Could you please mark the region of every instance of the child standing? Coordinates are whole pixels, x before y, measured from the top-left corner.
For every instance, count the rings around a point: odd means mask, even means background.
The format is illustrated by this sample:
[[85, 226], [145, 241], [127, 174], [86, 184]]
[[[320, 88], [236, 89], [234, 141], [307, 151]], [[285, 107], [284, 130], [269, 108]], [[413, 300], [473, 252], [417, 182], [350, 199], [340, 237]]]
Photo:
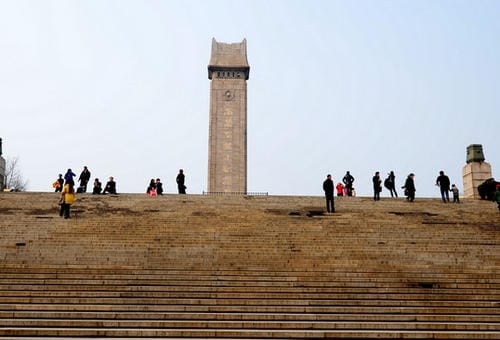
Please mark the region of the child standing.
[[450, 190], [453, 194], [453, 203], [460, 203], [459, 198], [459, 190], [454, 183], [452, 186]]

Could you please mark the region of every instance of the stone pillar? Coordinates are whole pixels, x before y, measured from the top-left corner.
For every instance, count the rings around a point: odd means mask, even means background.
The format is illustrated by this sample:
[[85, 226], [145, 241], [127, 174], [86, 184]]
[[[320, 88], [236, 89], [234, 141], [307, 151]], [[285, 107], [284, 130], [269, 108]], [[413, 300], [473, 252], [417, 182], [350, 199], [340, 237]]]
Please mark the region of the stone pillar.
[[0, 190], [1, 192], [4, 188], [6, 183], [5, 170], [6, 172], [6, 162], [4, 158], [2, 156], [2, 140], [0, 137]]
[[5, 159], [1, 156], [0, 157], [0, 190], [1, 192], [4, 188], [6, 184], [6, 180], [5, 173], [6, 163]]
[[483, 160], [485, 160], [482, 149], [482, 145], [474, 144], [467, 147], [467, 158], [466, 160], [467, 164], [463, 168], [463, 180], [464, 196], [465, 198], [480, 199], [478, 191], [478, 186], [488, 179], [492, 177], [491, 165]]
[[208, 193], [234, 193], [243, 194], [247, 193], [247, 80], [249, 76], [249, 67], [247, 59], [245, 38], [241, 43], [220, 43], [213, 39], [212, 44], [211, 58], [208, 67], [208, 76], [211, 81], [210, 90], [209, 146], [208, 165]]

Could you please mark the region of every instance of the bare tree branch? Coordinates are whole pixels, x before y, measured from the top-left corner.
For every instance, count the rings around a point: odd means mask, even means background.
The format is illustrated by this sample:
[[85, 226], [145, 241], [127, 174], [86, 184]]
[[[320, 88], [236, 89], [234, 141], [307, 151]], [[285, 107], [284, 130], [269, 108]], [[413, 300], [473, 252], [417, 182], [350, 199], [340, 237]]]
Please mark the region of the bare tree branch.
[[28, 181], [24, 179], [20, 169], [19, 162], [19, 157], [14, 157], [12, 158], [8, 158], [6, 162], [5, 177], [6, 175], [6, 188], [15, 191], [26, 191], [28, 185]]

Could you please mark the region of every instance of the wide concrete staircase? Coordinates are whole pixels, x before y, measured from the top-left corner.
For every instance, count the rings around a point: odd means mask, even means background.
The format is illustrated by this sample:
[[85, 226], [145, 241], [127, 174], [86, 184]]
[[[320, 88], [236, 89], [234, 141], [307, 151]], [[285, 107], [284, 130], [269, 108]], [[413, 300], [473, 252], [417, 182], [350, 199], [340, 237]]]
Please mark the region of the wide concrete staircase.
[[324, 202], [322, 197], [221, 197], [186, 195], [170, 195], [154, 198], [141, 195], [98, 196], [80, 195], [68, 221], [58, 217], [57, 195], [50, 193], [9, 193], [0, 195], [0, 338], [71, 338], [75, 337], [154, 338], [267, 338], [280, 339], [301, 338], [388, 339], [392, 338], [435, 339], [500, 339], [500, 215], [492, 202], [468, 201], [458, 205], [444, 204], [436, 199], [418, 199], [413, 204], [401, 199], [384, 199], [376, 203], [366, 198], [336, 199], [337, 214], [322, 214]]

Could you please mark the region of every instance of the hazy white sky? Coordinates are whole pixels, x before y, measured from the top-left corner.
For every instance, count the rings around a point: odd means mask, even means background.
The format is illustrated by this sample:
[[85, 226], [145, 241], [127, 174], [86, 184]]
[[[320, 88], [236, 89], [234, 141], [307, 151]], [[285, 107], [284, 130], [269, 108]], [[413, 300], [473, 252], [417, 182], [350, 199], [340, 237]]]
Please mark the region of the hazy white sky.
[[207, 188], [209, 88], [207, 73], [212, 37], [222, 42], [239, 42], [246, 37], [251, 68], [248, 83], [248, 191], [266, 191], [271, 194], [322, 195], [321, 183], [329, 172], [337, 182], [349, 169], [356, 179], [355, 187], [360, 195], [371, 195], [373, 173], [394, 170], [401, 186], [409, 171], [416, 174], [417, 196], [439, 196], [434, 182], [439, 170], [444, 170], [462, 191], [461, 173], [468, 144], [483, 144], [486, 160], [493, 166], [493, 175], [499, 177], [500, 79], [500, 1], [469, 0], [358, 1], [172, 1], [80, 0], [42, 1], [0, 0], [0, 135], [4, 142], [4, 157], [18, 157], [24, 177], [29, 181], [29, 191], [49, 191], [57, 175], [71, 167], [78, 175], [85, 164], [103, 182], [110, 174], [116, 178], [118, 192], [144, 192], [150, 178], [161, 177], [167, 192], [176, 192], [175, 177], [179, 168], [185, 168], [187, 193], [200, 193]]

